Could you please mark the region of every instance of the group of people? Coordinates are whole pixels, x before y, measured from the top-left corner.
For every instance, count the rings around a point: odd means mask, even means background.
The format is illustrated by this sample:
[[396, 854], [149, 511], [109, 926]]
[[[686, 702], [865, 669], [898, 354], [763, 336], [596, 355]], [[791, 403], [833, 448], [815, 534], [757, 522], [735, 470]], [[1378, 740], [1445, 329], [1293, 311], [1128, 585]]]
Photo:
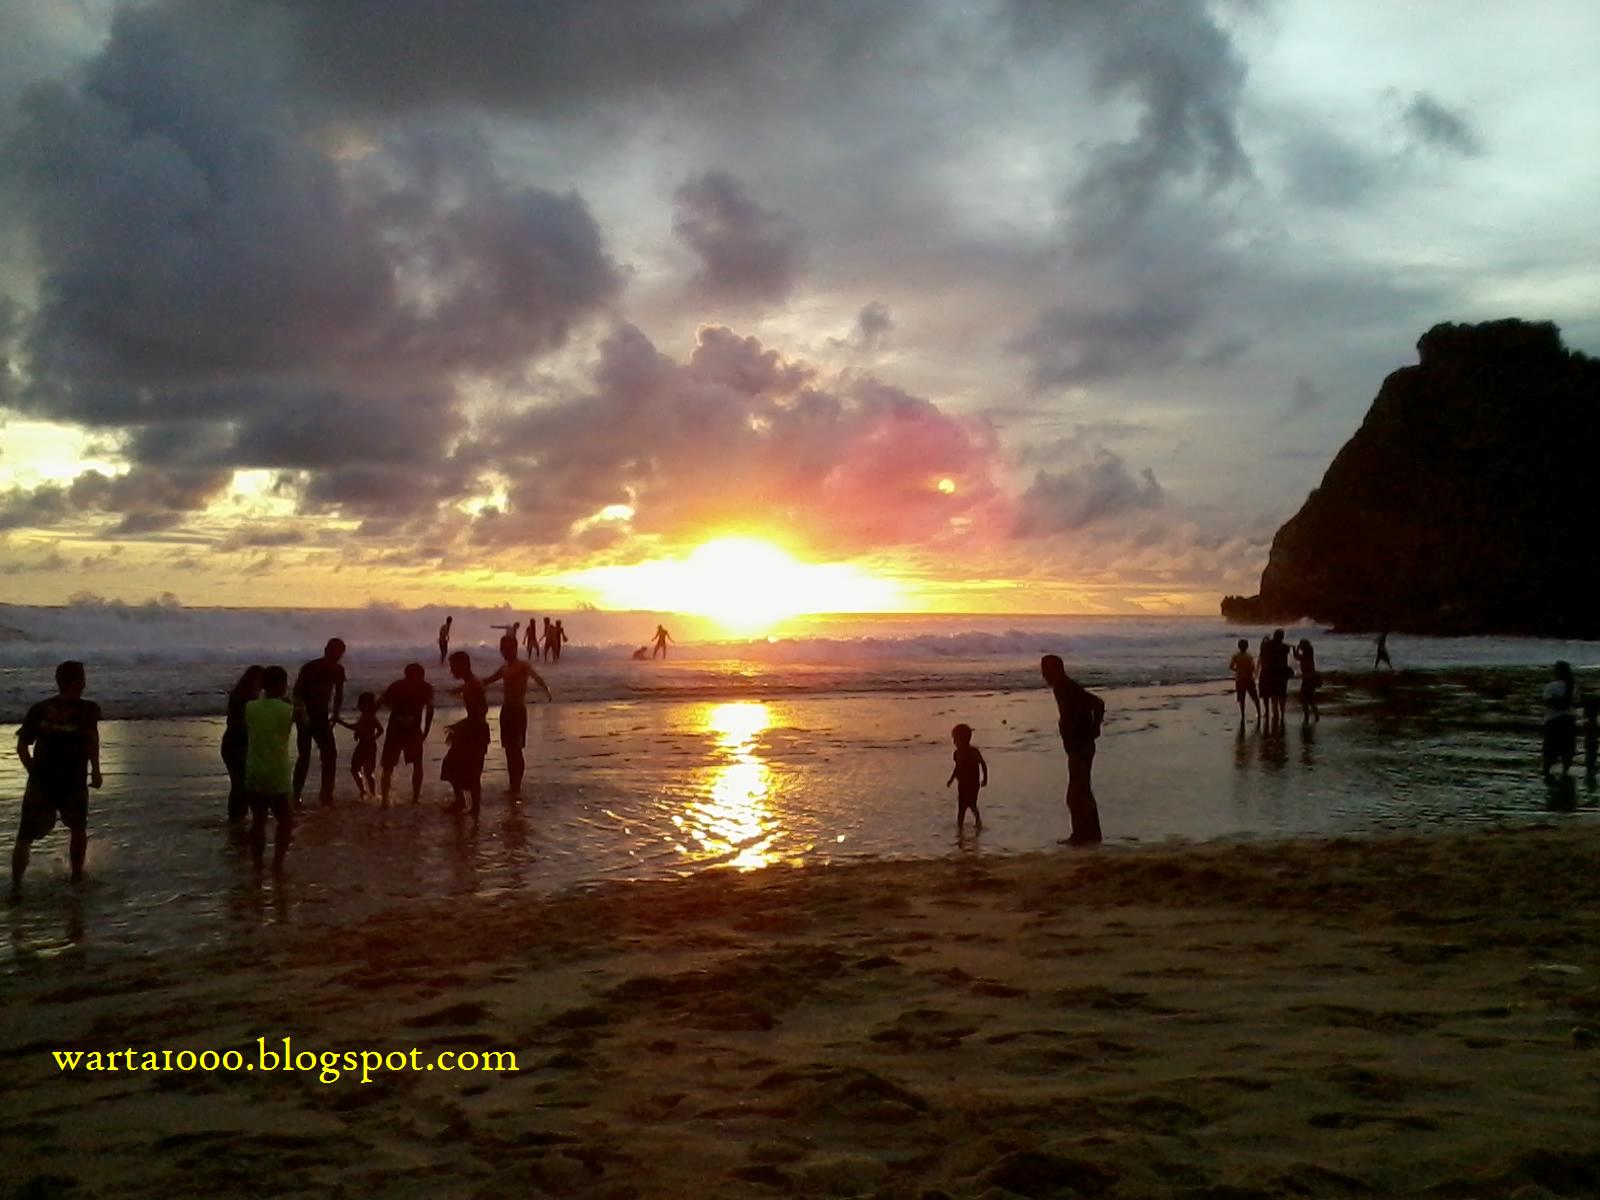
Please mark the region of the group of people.
[[[563, 645], [570, 640], [564, 628], [563, 620], [543, 619], [543, 633], [539, 629], [539, 617], [533, 616], [528, 619], [526, 630], [522, 630], [522, 622], [517, 621], [507, 625], [491, 625], [490, 628], [500, 631], [503, 638], [509, 638], [515, 646], [524, 647], [528, 661], [538, 657], [547, 662], [559, 662]], [[440, 665], [446, 665], [450, 655], [449, 647], [453, 630], [453, 615], [448, 615], [439, 628], [437, 638]]]
[[1254, 703], [1256, 720], [1263, 720], [1263, 701], [1268, 727], [1283, 724], [1290, 680], [1298, 674], [1300, 681], [1299, 695], [1304, 723], [1321, 721], [1317, 698], [1322, 678], [1316, 667], [1314, 648], [1309, 639], [1303, 638], [1292, 647], [1285, 639], [1285, 631], [1280, 628], [1261, 640], [1259, 657], [1250, 655], [1248, 639], [1238, 639], [1236, 652], [1229, 660], [1228, 667], [1233, 673], [1241, 722], [1245, 719], [1247, 698]]

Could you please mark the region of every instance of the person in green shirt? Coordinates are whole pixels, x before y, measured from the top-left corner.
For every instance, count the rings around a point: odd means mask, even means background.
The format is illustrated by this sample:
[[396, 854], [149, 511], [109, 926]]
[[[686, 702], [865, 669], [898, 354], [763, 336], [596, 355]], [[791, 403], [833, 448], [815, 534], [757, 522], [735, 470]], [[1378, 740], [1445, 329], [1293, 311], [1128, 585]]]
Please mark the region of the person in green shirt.
[[299, 712], [297, 705], [287, 700], [288, 676], [283, 666], [271, 666], [262, 673], [263, 696], [244, 705], [247, 743], [244, 777], [245, 792], [252, 817], [250, 837], [253, 860], [258, 870], [263, 867], [266, 821], [269, 814], [276, 820], [274, 870], [281, 870], [291, 838], [293, 777], [289, 756], [289, 747]]

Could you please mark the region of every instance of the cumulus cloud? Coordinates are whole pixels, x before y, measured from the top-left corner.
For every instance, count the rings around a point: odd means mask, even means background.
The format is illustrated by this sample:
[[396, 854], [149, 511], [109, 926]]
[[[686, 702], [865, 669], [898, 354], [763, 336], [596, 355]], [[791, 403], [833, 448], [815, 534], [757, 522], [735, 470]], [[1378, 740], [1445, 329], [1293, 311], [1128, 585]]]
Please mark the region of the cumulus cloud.
[[1031, 360], [1030, 381], [1038, 389], [1078, 385], [1120, 377], [1142, 370], [1166, 368], [1198, 353], [1191, 339], [1199, 323], [1200, 309], [1191, 297], [1155, 294], [1144, 296], [1116, 309], [1061, 305], [1040, 313], [1029, 330], [1011, 340], [1011, 349]]
[[677, 189], [673, 231], [696, 255], [701, 263], [692, 283], [696, 291], [707, 299], [739, 303], [783, 301], [793, 288], [804, 263], [805, 237], [799, 226], [785, 215], [758, 206], [738, 180], [725, 171], [710, 171], [687, 181]]
[[1409, 134], [1420, 144], [1468, 158], [1479, 156], [1483, 151], [1482, 140], [1470, 118], [1462, 111], [1449, 107], [1429, 93], [1417, 92], [1407, 102], [1402, 113], [1402, 121]]
[[1022, 496], [1015, 521], [1015, 536], [1026, 538], [1073, 532], [1105, 519], [1135, 510], [1159, 507], [1165, 501], [1165, 493], [1149, 467], [1134, 476], [1121, 456], [1103, 448], [1088, 462], [1072, 470], [1058, 472], [1038, 471], [1032, 484]]

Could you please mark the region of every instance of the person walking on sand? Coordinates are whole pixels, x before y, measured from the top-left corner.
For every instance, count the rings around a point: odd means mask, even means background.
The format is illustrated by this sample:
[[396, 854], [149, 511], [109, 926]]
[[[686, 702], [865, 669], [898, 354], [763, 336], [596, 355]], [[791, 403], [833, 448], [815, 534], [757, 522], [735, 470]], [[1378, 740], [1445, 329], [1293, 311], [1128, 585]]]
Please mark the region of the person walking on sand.
[[403, 678], [390, 684], [379, 698], [379, 706], [389, 709], [390, 717], [381, 752], [380, 798], [383, 806], [388, 807], [393, 770], [402, 759], [412, 767], [412, 804], [420, 803], [424, 772], [423, 765], [424, 744], [434, 719], [433, 688], [426, 680], [424, 668], [418, 662], [405, 666]]
[[68, 828], [71, 881], [76, 884], [82, 881], [87, 847], [88, 789], [100, 789], [103, 781], [98, 730], [101, 713], [99, 704], [83, 699], [87, 676], [82, 662], [68, 660], [58, 665], [55, 672], [57, 694], [30, 707], [17, 733], [17, 754], [27, 775], [12, 858], [10, 900], [15, 903], [21, 899], [23, 878], [30, 859], [32, 843], [50, 832], [58, 821]]
[[331, 805], [334, 801], [338, 754], [333, 730], [339, 719], [346, 674], [341, 662], [346, 649], [345, 643], [336, 637], [327, 641], [323, 656], [304, 664], [297, 675], [293, 690], [293, 700], [299, 708], [300, 720], [293, 780], [294, 804], [300, 805], [310, 766], [312, 743], [317, 745], [321, 768], [319, 799], [322, 804]]
[[1302, 638], [1294, 648], [1293, 655], [1298, 667], [1301, 682], [1300, 697], [1304, 723], [1320, 722], [1320, 715], [1317, 699], [1321, 678], [1316, 668], [1313, 647], [1309, 639]]
[[461, 686], [452, 690], [452, 694], [461, 694], [466, 712], [465, 718], [450, 727], [447, 737], [449, 747], [441, 767], [441, 778], [453, 786], [455, 800], [444, 811], [458, 814], [466, 809], [466, 799], [470, 797], [470, 813], [478, 817], [481, 804], [481, 777], [490, 736], [487, 720], [487, 700], [483, 683], [472, 673], [470, 656], [464, 650], [450, 654], [449, 663], [452, 676], [461, 681]]
[[443, 666], [447, 660], [453, 620], [453, 616], [447, 616], [445, 622], [439, 627], [438, 638], [439, 662]]
[[270, 815], [276, 823], [273, 868], [281, 871], [289, 847], [293, 825], [291, 798], [292, 779], [288, 753], [291, 732], [304, 716], [300, 705], [284, 698], [288, 688], [287, 672], [279, 665], [263, 670], [263, 696], [245, 705], [248, 744], [245, 773], [246, 796], [252, 819], [250, 840], [253, 862], [258, 871], [264, 866], [266, 820]]
[[228, 772], [230, 784], [227, 813], [229, 822], [236, 824], [243, 821], [248, 814], [243, 778], [248, 740], [247, 729], [244, 718], [245, 705], [260, 696], [263, 666], [253, 664], [245, 670], [228, 695], [226, 725], [221, 744], [221, 755]]
[[549, 688], [531, 665], [518, 657], [518, 644], [512, 636], [501, 639], [499, 648], [504, 661], [496, 671], [482, 681], [484, 688], [498, 681], [503, 683], [503, 700], [500, 712], [500, 740], [506, 756], [509, 780], [509, 793], [516, 798], [520, 798], [525, 766], [524, 754], [528, 719], [526, 699], [528, 686], [531, 681], [544, 692], [547, 701], [553, 701]]
[[355, 741], [350, 764], [350, 773], [355, 782], [361, 799], [377, 798], [378, 790], [374, 777], [378, 762], [378, 739], [385, 729], [377, 718], [377, 697], [371, 692], [362, 692], [357, 700], [358, 718], [354, 723], [344, 721], [338, 722], [355, 733]]
[[1254, 701], [1257, 723], [1261, 721], [1261, 703], [1255, 680], [1256, 662], [1249, 653], [1247, 640], [1240, 638], [1237, 643], [1237, 651], [1229, 660], [1229, 669], [1234, 673], [1236, 697], [1239, 708], [1241, 723], [1245, 720], [1245, 702], [1247, 697]]
[[1375, 672], [1379, 666], [1388, 666], [1392, 671], [1393, 667], [1387, 646], [1388, 630], [1382, 630], [1376, 640], [1374, 668]]
[[1072, 828], [1067, 844], [1074, 845], [1098, 844], [1103, 838], [1091, 778], [1096, 743], [1104, 717], [1105, 706], [1102, 700], [1068, 677], [1061, 657], [1052, 654], [1043, 656], [1040, 663], [1041, 675], [1053, 691], [1059, 713], [1059, 730], [1068, 761], [1068, 782], [1066, 797]]
[[952, 727], [952, 737], [955, 747], [953, 755], [954, 765], [946, 786], [956, 782], [958, 793], [958, 832], [964, 827], [964, 818], [969, 808], [972, 812], [976, 830], [982, 830], [982, 822], [978, 804], [979, 789], [988, 785], [988, 774], [986, 761], [980, 751], [971, 744], [972, 728], [963, 723]]
[[1582, 706], [1582, 699], [1569, 663], [1563, 660], [1555, 663], [1552, 670], [1552, 680], [1544, 688], [1542, 696], [1545, 711], [1542, 752], [1543, 774], [1548, 781], [1556, 760], [1561, 760], [1563, 780], [1569, 773], [1575, 751], [1577, 715]]
[[663, 657], [667, 656], [667, 644], [673, 641], [669, 632], [665, 629], [664, 625], [659, 624], [653, 636], [654, 649], [650, 657], [654, 658], [658, 656]]
[[536, 653], [539, 641], [538, 626], [538, 616], [530, 616], [523, 634], [523, 638], [527, 659], [531, 662]]

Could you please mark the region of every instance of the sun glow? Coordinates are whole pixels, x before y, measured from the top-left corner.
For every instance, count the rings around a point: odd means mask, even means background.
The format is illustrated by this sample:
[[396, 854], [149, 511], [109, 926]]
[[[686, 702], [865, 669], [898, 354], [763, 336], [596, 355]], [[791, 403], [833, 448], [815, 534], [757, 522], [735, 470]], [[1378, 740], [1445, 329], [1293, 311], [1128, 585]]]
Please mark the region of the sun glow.
[[683, 559], [667, 559], [624, 567], [596, 568], [578, 573], [574, 581], [595, 589], [606, 606], [695, 614], [710, 617], [729, 630], [760, 631], [789, 616], [814, 613], [895, 611], [900, 605], [900, 587], [891, 580], [875, 577], [847, 564], [804, 564], [773, 544], [755, 538], [727, 537], [707, 542]]

